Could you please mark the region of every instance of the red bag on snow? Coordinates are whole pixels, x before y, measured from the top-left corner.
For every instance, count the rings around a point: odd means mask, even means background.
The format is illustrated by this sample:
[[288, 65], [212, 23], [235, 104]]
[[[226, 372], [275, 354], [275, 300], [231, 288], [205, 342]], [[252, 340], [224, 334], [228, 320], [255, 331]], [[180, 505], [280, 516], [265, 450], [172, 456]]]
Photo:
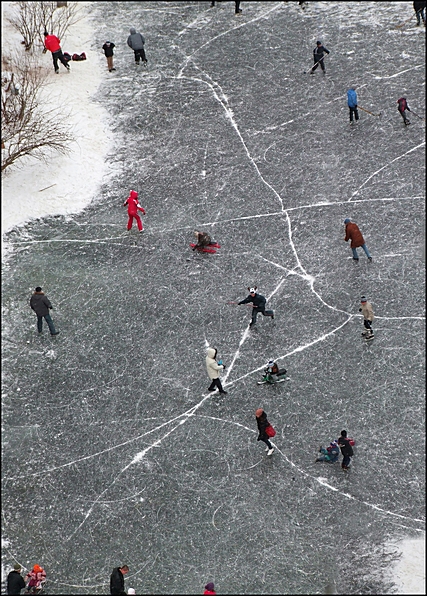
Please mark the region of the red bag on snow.
[[265, 431], [267, 435], [269, 438], [273, 438], [276, 434], [276, 432], [274, 428], [273, 428], [271, 424], [270, 425], [266, 427]]

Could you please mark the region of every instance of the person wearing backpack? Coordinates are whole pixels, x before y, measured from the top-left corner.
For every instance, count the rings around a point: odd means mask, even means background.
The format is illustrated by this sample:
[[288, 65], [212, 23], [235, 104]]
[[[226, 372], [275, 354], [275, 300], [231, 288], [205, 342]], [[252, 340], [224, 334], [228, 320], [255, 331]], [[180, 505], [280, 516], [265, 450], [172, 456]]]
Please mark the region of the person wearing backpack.
[[411, 123], [410, 122], [407, 117], [406, 111], [407, 111], [411, 112], [406, 99], [405, 97], [402, 97], [397, 100], [398, 106], [398, 110], [402, 117], [405, 125], [409, 125]]
[[353, 449], [350, 443], [350, 439], [347, 438], [347, 431], [342, 429], [341, 434], [338, 440], [338, 444], [340, 447], [343, 458], [341, 466], [343, 470], [348, 470], [351, 462], [351, 458], [354, 454]]

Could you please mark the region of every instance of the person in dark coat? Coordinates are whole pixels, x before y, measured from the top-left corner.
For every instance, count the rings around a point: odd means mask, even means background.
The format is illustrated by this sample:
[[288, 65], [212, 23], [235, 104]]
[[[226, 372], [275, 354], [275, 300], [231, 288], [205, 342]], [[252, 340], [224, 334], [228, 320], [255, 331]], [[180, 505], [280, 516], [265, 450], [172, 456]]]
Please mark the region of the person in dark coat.
[[340, 447], [343, 458], [341, 466], [343, 470], [348, 470], [351, 462], [351, 458], [354, 454], [353, 449], [350, 443], [350, 439], [347, 438], [347, 431], [342, 429], [341, 434], [338, 440], [338, 444]]
[[109, 41], [106, 41], [102, 47], [103, 50], [107, 60], [107, 65], [110, 73], [111, 72], [116, 70], [113, 66], [113, 54], [114, 56], [113, 50], [115, 46], [115, 44]]
[[198, 249], [198, 248], [202, 248], [208, 246], [212, 241], [211, 237], [205, 232], [200, 232], [196, 230], [194, 234], [196, 238], [196, 244], [192, 250], [194, 251]]
[[407, 117], [406, 111], [411, 112], [406, 99], [405, 97], [402, 97], [397, 100], [398, 106], [398, 110], [402, 117], [405, 125], [409, 125], [410, 123], [409, 119]]
[[7, 579], [7, 595], [19, 595], [24, 587], [25, 589], [25, 582], [21, 574], [21, 566], [18, 564], [14, 564], [14, 569], [8, 574]]
[[359, 257], [357, 251], [358, 247], [362, 248], [366, 254], [369, 262], [372, 262], [372, 258], [366, 244], [362, 234], [359, 228], [349, 217], [344, 220], [346, 234], [344, 241], [351, 240], [351, 247], [353, 255], [353, 260], [357, 262], [359, 261]]
[[426, 0], [422, 1], [414, 1], [413, 4], [414, 10], [416, 14], [417, 22], [417, 26], [420, 26], [421, 22], [421, 18], [422, 18], [424, 26], [426, 25], [425, 13], [426, 5]]
[[252, 303], [253, 307], [252, 312], [252, 319], [250, 324], [251, 328], [256, 322], [258, 313], [262, 313], [263, 316], [269, 316], [274, 319], [274, 310], [265, 310], [266, 302], [266, 298], [261, 295], [256, 293], [257, 288], [256, 286], [251, 288], [249, 287], [248, 289], [250, 293], [248, 297], [238, 303], [238, 305]]
[[309, 74], [314, 74], [314, 72], [320, 64], [322, 70], [324, 75], [326, 72], [324, 62], [324, 53], [329, 54], [330, 52], [324, 47], [320, 41], [316, 41], [316, 47], [313, 51], [314, 61], [314, 65], [311, 70]]
[[316, 462], [323, 462], [334, 463], [338, 460], [340, 449], [337, 441], [335, 440], [329, 443], [331, 444], [325, 449], [322, 445], [319, 450], [319, 454], [317, 457]]
[[263, 441], [267, 446], [266, 450], [268, 456], [272, 455], [274, 448], [270, 442], [268, 436], [266, 432], [266, 428], [271, 425], [268, 420], [266, 412], [261, 408], [260, 408], [255, 411], [257, 424], [259, 432], [258, 436], [257, 441]]
[[42, 291], [41, 287], [37, 286], [30, 300], [30, 306], [35, 312], [37, 316], [37, 324], [38, 332], [42, 333], [43, 322], [43, 318], [45, 319], [48, 325], [51, 335], [58, 335], [60, 331], [56, 331], [53, 321], [49, 313], [49, 309], [53, 309], [51, 303], [47, 297]]
[[110, 595], [119, 595], [125, 593], [124, 586], [124, 575], [129, 572], [129, 568], [126, 564], [118, 568], [114, 568], [112, 573], [110, 577]]
[[137, 33], [134, 28], [130, 28], [130, 34], [127, 40], [127, 44], [130, 48], [134, 50], [135, 63], [139, 65], [141, 59], [145, 67], [147, 65], [147, 61], [144, 48], [145, 40], [141, 33]]

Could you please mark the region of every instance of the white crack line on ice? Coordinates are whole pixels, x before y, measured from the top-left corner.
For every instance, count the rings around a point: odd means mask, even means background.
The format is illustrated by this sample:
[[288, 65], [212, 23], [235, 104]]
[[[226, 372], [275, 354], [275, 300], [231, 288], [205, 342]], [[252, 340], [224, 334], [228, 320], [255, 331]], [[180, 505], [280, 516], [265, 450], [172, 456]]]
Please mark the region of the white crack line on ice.
[[[357, 498], [349, 494], [344, 492], [328, 483], [327, 479], [311, 475], [303, 469], [299, 467], [283, 453], [274, 441], [270, 439], [270, 442], [274, 445], [275, 449], [291, 466], [293, 468], [301, 474], [317, 482], [322, 486], [335, 492], [344, 497], [367, 506], [382, 513], [411, 521], [425, 523], [425, 519], [414, 518], [390, 511], [368, 502]], [[252, 433], [256, 433], [256, 430], [249, 428], [244, 425], [231, 420], [224, 419], [217, 417], [205, 415], [197, 415], [198, 418], [204, 418], [219, 421], [225, 424], [232, 424]]]
[[[237, 25], [226, 30], [217, 35], [206, 42], [200, 46], [195, 50], [190, 55], [186, 57], [182, 66], [178, 74], [178, 78], [189, 63], [197, 53], [205, 47], [216, 41], [222, 37], [231, 33], [238, 29], [248, 26], [262, 19], [266, 19], [270, 14], [280, 8], [283, 8], [282, 3], [278, 3], [278, 4], [247, 21], [242, 22]], [[180, 35], [184, 30], [177, 34]]]
[[420, 68], [425, 68], [425, 64], [421, 64], [423, 65], [417, 65], [415, 66], [388, 76], [378, 76], [374, 75], [370, 72], [375, 80], [379, 80], [390, 79], [395, 78], [407, 72]]
[[369, 176], [358, 189], [353, 192], [348, 202], [352, 201], [353, 196], [357, 195], [362, 188], [375, 176], [383, 170], [387, 168], [392, 164], [398, 160], [403, 158], [414, 151], [425, 145], [425, 141], [409, 150], [403, 154], [395, 158]]

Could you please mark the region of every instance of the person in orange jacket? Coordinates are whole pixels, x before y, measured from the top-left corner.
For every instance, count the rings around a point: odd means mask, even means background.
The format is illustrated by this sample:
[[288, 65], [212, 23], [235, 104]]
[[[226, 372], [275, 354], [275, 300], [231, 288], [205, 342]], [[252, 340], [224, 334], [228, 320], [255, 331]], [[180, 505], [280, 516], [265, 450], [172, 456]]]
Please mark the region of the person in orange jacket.
[[139, 210], [145, 215], [145, 211], [143, 207], [139, 204], [138, 199], [138, 193], [132, 189], [128, 198], [123, 204], [123, 206], [128, 206], [128, 215], [129, 217], [127, 227], [128, 232], [132, 228], [133, 218], [135, 218], [138, 226], [139, 232], [143, 232], [143, 227], [141, 219], [137, 212]]
[[58, 60], [62, 63], [67, 70], [70, 71], [70, 67], [63, 54], [60, 46], [60, 42], [59, 38], [54, 35], [49, 35], [48, 31], [44, 31], [45, 42], [44, 40], [45, 49], [51, 51], [55, 73], [58, 74], [59, 72], [58, 64]]

